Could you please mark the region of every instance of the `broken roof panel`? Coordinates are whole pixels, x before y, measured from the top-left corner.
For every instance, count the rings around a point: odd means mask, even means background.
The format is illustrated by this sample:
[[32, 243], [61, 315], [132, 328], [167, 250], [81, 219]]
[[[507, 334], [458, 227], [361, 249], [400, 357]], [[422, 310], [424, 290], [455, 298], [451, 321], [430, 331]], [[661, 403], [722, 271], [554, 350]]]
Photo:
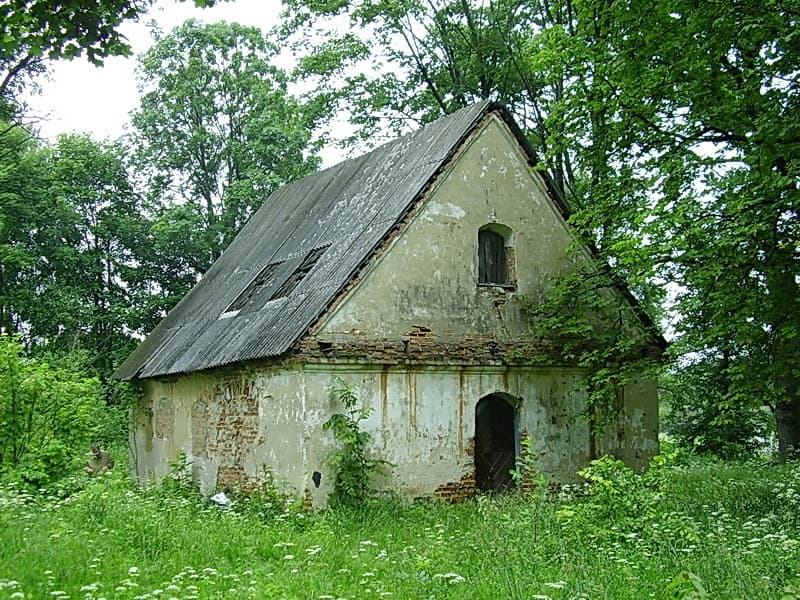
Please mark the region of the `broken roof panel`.
[[[371, 152], [289, 184], [271, 195], [201, 280], [118, 369], [116, 377], [126, 379], [155, 377], [190, 372], [244, 361], [274, 357], [286, 352], [307, 330], [359, 270], [388, 232], [399, 222], [487, 112], [497, 110], [513, 129], [526, 149], [530, 149], [504, 109], [485, 101], [447, 116]], [[271, 297], [265, 289], [238, 311], [221, 316], [265, 266], [271, 263], [283, 263], [268, 286], [271, 291], [279, 288], [313, 249], [329, 245], [327, 250], [287, 297], [261, 302]]]

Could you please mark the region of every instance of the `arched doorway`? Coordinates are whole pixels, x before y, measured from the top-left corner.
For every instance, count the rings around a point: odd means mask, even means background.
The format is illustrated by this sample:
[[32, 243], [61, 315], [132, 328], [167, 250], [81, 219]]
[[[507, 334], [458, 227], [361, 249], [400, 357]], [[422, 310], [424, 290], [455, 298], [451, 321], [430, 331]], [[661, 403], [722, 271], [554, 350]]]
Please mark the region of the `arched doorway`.
[[501, 491], [513, 486], [512, 470], [516, 468], [516, 461], [518, 441], [517, 423], [515, 410], [511, 403], [501, 396], [492, 394], [480, 399], [476, 406], [475, 429], [475, 473], [476, 485], [479, 489], [487, 491]]

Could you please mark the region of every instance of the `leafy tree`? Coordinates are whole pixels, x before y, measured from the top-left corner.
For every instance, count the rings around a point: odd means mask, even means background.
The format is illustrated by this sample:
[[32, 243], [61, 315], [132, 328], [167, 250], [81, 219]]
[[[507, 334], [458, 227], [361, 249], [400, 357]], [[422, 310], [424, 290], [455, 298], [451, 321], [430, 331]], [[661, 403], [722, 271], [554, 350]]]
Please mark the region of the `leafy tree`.
[[66, 135], [59, 138], [49, 157], [49, 170], [53, 181], [49, 193], [49, 201], [63, 205], [66, 217], [57, 227], [62, 244], [52, 262], [52, 285], [41, 294], [41, 301], [57, 310], [49, 320], [38, 327], [35, 333], [64, 350], [86, 349], [92, 358], [92, 370], [104, 380], [132, 347], [131, 332], [140, 330], [143, 317], [131, 301], [131, 294], [136, 291], [137, 272], [149, 225], [139, 213], [139, 197], [134, 191], [128, 178], [122, 148], [112, 143], [98, 143], [83, 135]]
[[22, 344], [14, 337], [0, 334], [0, 474], [16, 471], [23, 481], [37, 485], [44, 484], [65, 474], [85, 451], [97, 433], [95, 426], [103, 409], [98, 381], [93, 378], [87, 378], [69, 368], [52, 366], [44, 362], [32, 360], [25, 356]]
[[305, 108], [288, 94], [286, 76], [272, 64], [276, 50], [257, 29], [224, 23], [202, 25], [190, 20], [167, 35], [157, 37], [155, 45], [140, 58], [143, 95], [140, 107], [132, 117], [135, 130], [133, 144], [138, 150], [138, 161], [148, 179], [154, 214], [152, 268], [159, 270], [166, 264], [167, 277], [159, 279], [164, 288], [179, 295], [211, 265], [258, 206], [276, 188], [315, 169], [319, 161], [307, 155], [312, 149]]
[[102, 379], [109, 375], [120, 355], [130, 349], [132, 331], [140, 329], [145, 318], [129, 297], [138, 291], [138, 257], [147, 241], [147, 224], [138, 213], [137, 197], [131, 188], [120, 147], [107, 143], [96, 143], [82, 135], [61, 136], [54, 147], [37, 146], [20, 127], [9, 131], [8, 138], [18, 140], [16, 155], [0, 163], [0, 289], [0, 326], [3, 332], [21, 334], [31, 347], [62, 353], [82, 349], [87, 351], [96, 372]]
[[40, 152], [37, 145], [24, 130], [8, 125], [2, 137], [7, 144], [6, 149], [0, 158], [0, 332], [5, 333], [21, 332], [30, 318], [30, 310], [35, 304], [41, 281], [49, 269], [46, 258], [52, 252], [44, 251], [45, 246], [51, 249], [56, 245], [47, 228], [59, 220], [57, 216], [58, 208], [48, 201], [48, 190], [50, 182], [44, 153]]
[[[60, 0], [56, 2], [41, 0], [6, 0], [0, 7], [0, 118], [9, 119], [15, 111], [15, 99], [32, 77], [44, 71], [49, 60], [74, 58], [85, 54], [88, 60], [99, 67], [107, 56], [130, 55], [130, 47], [118, 28], [124, 21], [138, 19], [152, 4], [154, 0]], [[196, 6], [210, 6], [215, 0], [195, 0]]]
[[731, 382], [727, 379], [731, 370], [727, 360], [706, 360], [685, 366], [678, 371], [664, 375], [661, 382], [662, 402], [665, 406], [664, 430], [685, 446], [701, 453], [709, 453], [725, 459], [751, 455], [764, 448], [766, 442], [774, 432], [774, 420], [765, 406], [729, 393]]
[[[351, 23], [366, 26], [371, 45], [350, 32], [330, 33], [300, 65], [300, 71], [324, 85], [321, 102], [353, 102], [358, 110], [383, 117], [427, 120], [476, 99], [490, 97], [507, 103], [553, 170], [554, 182], [577, 211], [572, 220], [579, 234], [598, 240], [599, 258], [628, 280], [640, 299], [651, 305], [659, 302], [668, 281], [675, 296], [672, 307], [678, 339], [672, 352], [726, 365], [724, 400], [743, 407], [766, 403], [774, 411], [782, 456], [800, 445], [800, 381], [798, 377], [798, 163], [798, 48], [796, 36], [800, 7], [798, 1], [701, 3], [685, 0], [602, 2], [590, 0], [538, 0], [534, 2], [380, 2], [357, 0], [324, 3], [288, 0], [285, 32], [289, 39], [335, 15], [347, 15]], [[388, 75], [376, 76], [352, 66], [377, 45], [393, 67]]]
[[455, 0], [433, 0], [425, 3], [414, 0], [385, 1], [363, 0], [320, 2], [309, 0], [284, 0], [284, 23], [281, 29], [283, 37], [300, 56], [296, 75], [310, 82], [315, 100], [334, 114], [345, 113], [358, 128], [356, 135], [361, 138], [377, 138], [402, 132], [482, 99], [491, 98], [503, 101], [525, 126], [536, 132], [538, 141], [544, 145], [548, 137], [545, 124], [547, 106], [559, 96], [557, 84], [528, 66], [524, 50], [532, 30], [565, 18], [559, 3], [506, 0], [490, 3]]
[[639, 97], [652, 131], [650, 165], [659, 175], [658, 201], [650, 215], [649, 237], [653, 242], [651, 260], [665, 264], [664, 274], [681, 286], [677, 301], [677, 351], [694, 353], [713, 365], [722, 365], [723, 401], [744, 406], [769, 405], [775, 416], [782, 458], [800, 446], [800, 412], [798, 278], [800, 136], [797, 75], [800, 64], [800, 50], [795, 40], [800, 8], [798, 1], [766, 3], [744, 0], [728, 3], [696, 3], [679, 0], [662, 1], [656, 6], [635, 3], [639, 17], [630, 23], [631, 33], [623, 38], [619, 53], [627, 58], [628, 88]]

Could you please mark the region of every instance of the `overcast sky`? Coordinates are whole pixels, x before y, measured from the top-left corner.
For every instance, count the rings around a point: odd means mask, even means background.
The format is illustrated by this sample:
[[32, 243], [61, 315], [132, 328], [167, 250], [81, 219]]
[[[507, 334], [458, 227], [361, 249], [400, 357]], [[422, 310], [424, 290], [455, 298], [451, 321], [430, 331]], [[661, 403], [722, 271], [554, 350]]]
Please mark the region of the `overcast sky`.
[[115, 138], [122, 134], [129, 119], [128, 113], [138, 105], [138, 96], [135, 75], [136, 55], [148, 49], [152, 43], [147, 23], [154, 20], [165, 33], [192, 17], [205, 22], [230, 21], [261, 28], [265, 32], [277, 23], [281, 7], [280, 0], [232, 0], [208, 9], [195, 9], [193, 0], [159, 0], [151, 11], [137, 23], [126, 23], [120, 28], [131, 44], [135, 54], [131, 58], [108, 58], [102, 68], [94, 67], [83, 58], [56, 63], [51, 67], [49, 77], [41, 81], [42, 94], [29, 97], [28, 102], [33, 114], [40, 119], [38, 126], [42, 137], [51, 139], [60, 133], [90, 133], [94, 139]]

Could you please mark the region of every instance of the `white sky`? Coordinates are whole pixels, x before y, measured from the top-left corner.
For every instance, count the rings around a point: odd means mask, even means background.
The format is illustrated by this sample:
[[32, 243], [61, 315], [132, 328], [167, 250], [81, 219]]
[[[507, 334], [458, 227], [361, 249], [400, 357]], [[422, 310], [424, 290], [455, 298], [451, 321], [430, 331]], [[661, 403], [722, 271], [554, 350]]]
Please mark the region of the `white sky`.
[[154, 20], [165, 33], [190, 18], [206, 22], [229, 21], [260, 28], [264, 33], [277, 23], [281, 5], [280, 0], [231, 0], [207, 9], [196, 9], [193, 0], [158, 0], [151, 11], [138, 22], [123, 23], [121, 30], [131, 44], [134, 55], [128, 58], [108, 58], [102, 68], [94, 67], [84, 58], [54, 63], [47, 78], [40, 81], [41, 94], [27, 97], [31, 115], [41, 120], [36, 125], [42, 138], [51, 139], [61, 133], [88, 133], [95, 139], [116, 138], [124, 132], [129, 120], [129, 114], [138, 104], [138, 93], [135, 76], [136, 56], [150, 47], [152, 42], [147, 23]]

